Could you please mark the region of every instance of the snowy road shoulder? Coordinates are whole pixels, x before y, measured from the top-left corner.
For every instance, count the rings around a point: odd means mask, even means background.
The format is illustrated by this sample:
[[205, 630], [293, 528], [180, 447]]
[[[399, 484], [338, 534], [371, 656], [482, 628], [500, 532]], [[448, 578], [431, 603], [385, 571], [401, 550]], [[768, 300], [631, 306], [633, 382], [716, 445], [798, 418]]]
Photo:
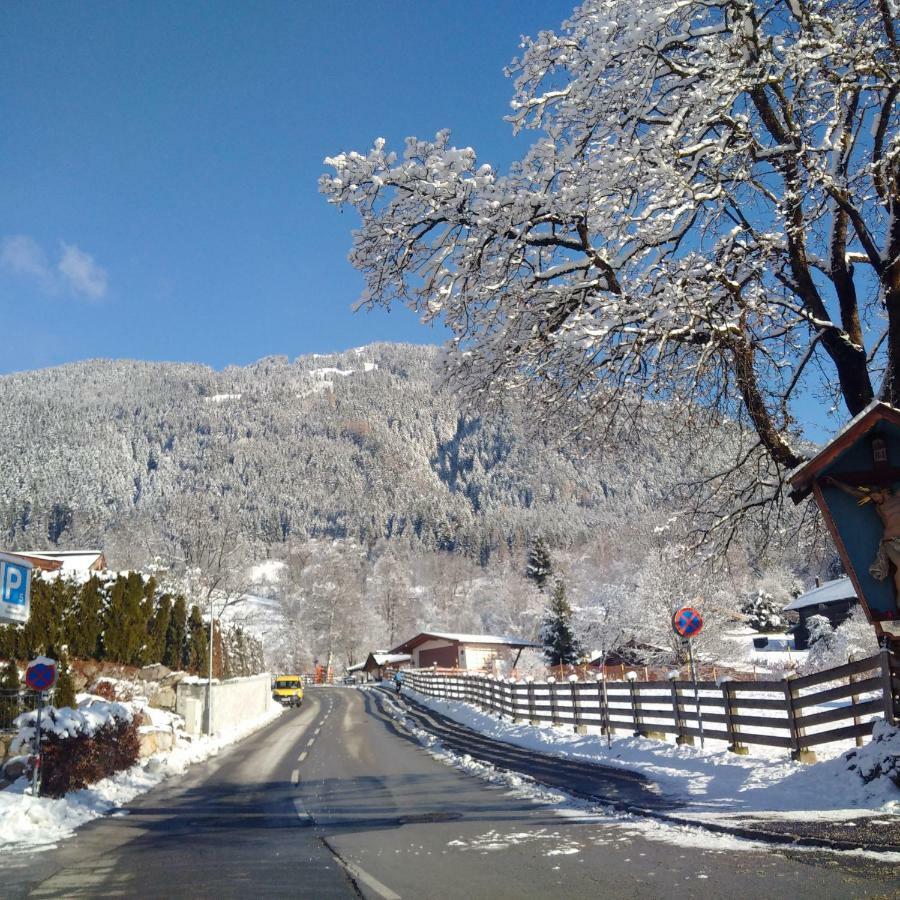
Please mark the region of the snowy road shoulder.
[[226, 747], [239, 741], [275, 720], [285, 711], [279, 706], [259, 717], [210, 737], [203, 736], [190, 740], [181, 737], [173, 749], [155, 754], [129, 769], [59, 799], [30, 797], [30, 787], [22, 777], [0, 793], [0, 851], [28, 851], [48, 848], [72, 836], [75, 830], [89, 821], [111, 813], [173, 775], [183, 774], [189, 766], [213, 757]]
[[[758, 833], [764, 838], [797, 839], [798, 844], [815, 843], [888, 849], [900, 848], [900, 790], [894, 782], [900, 741], [897, 731], [882, 725], [874, 739], [851, 759], [842, 756], [811, 766], [771, 757], [741, 757], [726, 751], [683, 746], [634, 737], [613, 737], [611, 749], [601, 735], [577, 735], [563, 730], [503, 722], [466, 704], [410, 694], [415, 701], [489, 738], [529, 750], [582, 762], [618, 767], [639, 773], [655, 781], [666, 794], [681, 801], [673, 815], [677, 820], [695, 822], [700, 826]], [[435, 745], [430, 735], [416, 733], [420, 741], [445, 756], [446, 749]], [[484, 766], [476, 760], [447, 760], [476, 770]], [[472, 772], [496, 779], [496, 773]]]

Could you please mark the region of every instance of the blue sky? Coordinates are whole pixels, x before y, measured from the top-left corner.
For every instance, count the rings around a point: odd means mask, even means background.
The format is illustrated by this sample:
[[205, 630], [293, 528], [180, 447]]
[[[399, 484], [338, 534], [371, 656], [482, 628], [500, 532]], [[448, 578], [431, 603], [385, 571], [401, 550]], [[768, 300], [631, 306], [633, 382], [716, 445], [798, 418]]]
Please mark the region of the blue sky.
[[409, 312], [352, 313], [362, 282], [346, 261], [355, 219], [328, 206], [316, 190], [323, 157], [346, 149], [366, 149], [377, 135], [397, 146], [406, 135], [432, 136], [441, 127], [452, 127], [456, 144], [475, 146], [481, 158], [503, 167], [518, 153], [504, 116], [513, 90], [501, 69], [517, 52], [519, 36], [558, 26], [574, 4], [552, 0], [431, 0], [427, 2], [163, 2], [7, 3], [0, 6], [0, 116], [0, 299], [5, 337], [0, 373], [95, 357], [199, 361], [216, 367], [246, 363], [267, 355], [325, 352], [379, 340], [440, 342], [442, 333], [422, 327]]

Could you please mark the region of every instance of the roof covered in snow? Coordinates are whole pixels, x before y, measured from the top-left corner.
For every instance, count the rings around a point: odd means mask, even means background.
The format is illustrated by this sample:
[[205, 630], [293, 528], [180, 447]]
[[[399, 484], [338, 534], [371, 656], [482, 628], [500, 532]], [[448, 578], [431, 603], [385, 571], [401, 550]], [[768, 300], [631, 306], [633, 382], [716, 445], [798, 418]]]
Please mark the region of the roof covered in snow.
[[432, 632], [422, 632], [392, 650], [391, 653], [405, 653], [410, 651], [421, 644], [431, 640], [443, 640], [453, 643], [479, 645], [495, 645], [522, 648], [537, 647], [541, 645], [516, 637], [478, 634]]
[[87, 577], [89, 573], [107, 569], [106, 560], [101, 550], [91, 550], [89, 551], [63, 551], [59, 552], [29, 551], [20, 552], [10, 551], [11, 555], [19, 555], [31, 560], [40, 560], [61, 564], [60, 572], [65, 576], [82, 576]]
[[849, 578], [843, 577], [826, 583], [804, 594], [785, 606], [785, 610], [798, 610], [803, 608], [853, 599], [857, 599], [855, 588]]
[[378, 653], [370, 655], [378, 666], [395, 663], [408, 661], [412, 660], [410, 654], [376, 654]]

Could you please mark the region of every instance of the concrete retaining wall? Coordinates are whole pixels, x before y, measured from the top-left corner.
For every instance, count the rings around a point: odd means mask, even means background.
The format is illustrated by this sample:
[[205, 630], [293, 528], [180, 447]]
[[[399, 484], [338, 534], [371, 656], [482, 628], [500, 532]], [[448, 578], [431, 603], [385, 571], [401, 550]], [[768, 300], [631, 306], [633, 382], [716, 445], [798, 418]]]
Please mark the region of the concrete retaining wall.
[[[269, 711], [274, 702], [271, 698], [271, 679], [269, 674], [247, 677], [212, 683], [212, 729], [214, 733], [259, 717]], [[208, 724], [208, 711], [207, 706], [208, 686], [205, 681], [192, 680], [178, 683], [176, 695], [176, 712], [185, 719], [185, 731], [190, 734], [206, 733]]]

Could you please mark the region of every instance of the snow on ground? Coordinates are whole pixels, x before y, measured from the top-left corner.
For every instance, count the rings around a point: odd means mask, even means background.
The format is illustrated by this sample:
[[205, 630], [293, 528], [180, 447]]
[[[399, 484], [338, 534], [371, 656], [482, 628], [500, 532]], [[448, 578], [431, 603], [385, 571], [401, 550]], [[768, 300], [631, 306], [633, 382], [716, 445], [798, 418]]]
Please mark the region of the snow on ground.
[[287, 563], [282, 560], [274, 559], [268, 559], [252, 566], [249, 571], [249, 580], [252, 585], [275, 585], [279, 584], [286, 573]]
[[[273, 721], [285, 710], [279, 706], [275, 706], [263, 716], [209, 737], [205, 736], [190, 739], [180, 732], [176, 746], [172, 750], [155, 754], [129, 769], [60, 799], [30, 797], [30, 785], [22, 777], [0, 793], [0, 850], [10, 852], [49, 848], [72, 835], [77, 828], [89, 821], [112, 812], [171, 776], [184, 773], [190, 765], [217, 755], [222, 749], [240, 740]], [[155, 709], [154, 723], [158, 725], [163, 717], [176, 718]]]
[[[670, 745], [638, 738], [613, 738], [612, 756], [606, 749], [606, 737], [565, 734], [557, 729], [507, 724], [460, 702], [436, 700], [410, 691], [416, 701], [489, 736], [532, 749], [635, 770], [657, 779], [666, 790], [683, 789], [695, 775], [706, 776], [707, 801], [716, 795], [719, 812], [737, 812], [742, 801], [739, 779], [717, 782], [718, 768], [737, 764], [739, 768], [752, 769], [772, 788], [789, 776], [765, 778], [763, 772], [773, 767], [771, 761], [742, 759], [726, 752]], [[584, 845], [562, 842], [546, 847], [542, 855], [550, 857], [578, 853], [582, 849], [609, 844], [624, 851], [635, 837], [720, 853], [738, 851], [770, 851], [770, 844], [728, 834], [715, 833], [702, 828], [704, 820], [717, 817], [702, 813], [696, 794], [681, 793], [692, 805], [676, 812], [680, 819], [695, 818], [699, 827], [618, 812], [568, 795], [521, 775], [446, 749], [435, 736], [417, 726], [390, 694], [385, 698], [388, 711], [436, 759], [489, 782], [508, 787], [510, 796], [546, 806], [562, 817], [581, 823], [603, 825], [607, 831], [589, 834]], [[815, 766], [785, 763], [795, 776], [818, 771], [822, 777], [808, 776], [812, 784], [785, 791], [783, 800], [803, 798], [803, 806], [792, 811], [807, 820], [812, 809], [818, 819], [858, 817], [867, 813], [862, 804], [851, 809], [832, 810], [821, 795], [832, 789], [829, 779], [846, 778], [846, 771], [838, 773], [834, 766], [841, 758]], [[487, 852], [530, 839], [542, 841], [542, 835], [491, 832], [467, 842], [463, 849]], [[856, 850], [836, 852], [846, 856], [876, 858], [884, 863], [900, 863], [900, 854]], [[900, 790], [894, 789], [894, 796], [878, 808], [878, 815], [890, 816], [900, 811]], [[856, 795], [845, 787], [842, 795], [846, 804]], [[821, 852], [814, 849], [797, 846], [795, 852]], [[603, 746], [582, 746], [589, 740]], [[895, 730], [891, 740], [900, 741]], [[881, 754], [874, 752], [868, 762]], [[727, 797], [729, 783], [733, 796]], [[774, 814], [790, 816], [790, 811]]]
[[[734, 655], [729, 654], [729, 666], [739, 671], [755, 671], [761, 675], [768, 673], [782, 674], [782, 672], [802, 669], [807, 660], [808, 650], [797, 651], [794, 647], [794, 636], [787, 633], [763, 635], [748, 627], [743, 627], [727, 632], [724, 637], [734, 645]], [[766, 646], [762, 648], [754, 648], [753, 639], [767, 638]]]
[[[739, 756], [709, 742], [706, 749], [632, 736], [614, 735], [609, 748], [606, 737], [598, 734], [580, 735], [552, 726], [535, 726], [502, 721], [463, 702], [436, 699], [413, 693], [416, 701], [485, 735], [521, 747], [640, 772], [657, 783], [664, 792], [687, 803], [677, 814], [701, 820], [725, 815], [758, 814], [787, 814], [815, 810], [819, 817], [838, 819], [858, 817], [862, 809], [889, 815], [900, 815], [900, 789], [892, 781], [885, 761], [900, 754], [900, 732], [890, 732], [881, 722], [869, 744], [855, 751], [856, 757], [848, 761], [838, 749], [833, 758], [811, 766], [791, 761], [784, 750], [754, 747], [751, 756]], [[874, 773], [877, 766], [885, 770], [866, 784], [857, 772]]]

